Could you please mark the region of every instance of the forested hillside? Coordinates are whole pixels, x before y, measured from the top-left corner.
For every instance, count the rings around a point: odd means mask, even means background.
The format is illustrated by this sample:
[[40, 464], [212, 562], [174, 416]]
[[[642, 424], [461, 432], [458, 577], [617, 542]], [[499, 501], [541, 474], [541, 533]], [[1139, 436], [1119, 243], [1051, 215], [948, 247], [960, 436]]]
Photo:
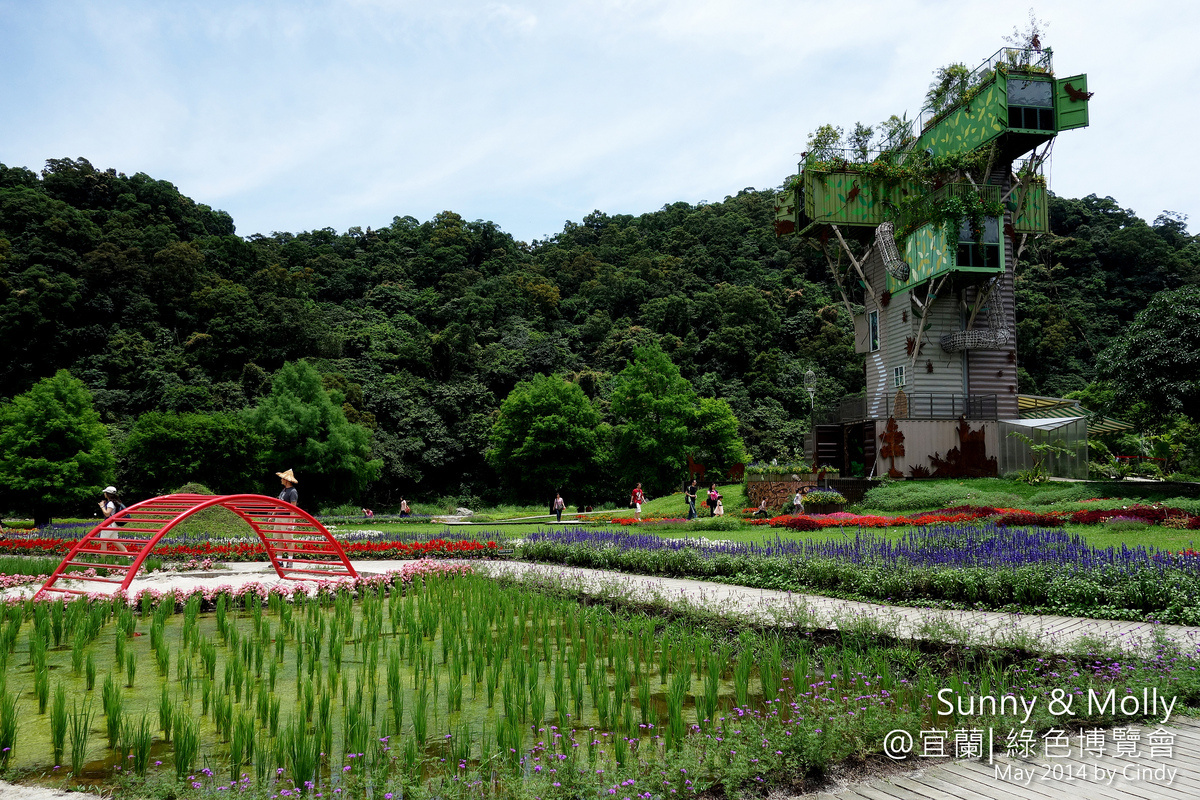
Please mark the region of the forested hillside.
[[[562, 374], [581, 388], [607, 423], [613, 376], [625, 367], [637, 346], [658, 342], [700, 397], [724, 398], [734, 411], [749, 454], [755, 459], [795, 458], [810, 412], [802, 377], [810, 367], [819, 374], [818, 406], [862, 389], [862, 360], [853, 353], [850, 322], [827, 281], [823, 256], [801, 239], [776, 239], [771, 226], [774, 190], [746, 189], [715, 204], [674, 203], [642, 216], [591, 214], [542, 242], [520, 243], [490, 222], [467, 221], [449, 210], [426, 222], [399, 216], [386, 228], [238, 236], [230, 216], [183, 196], [169, 183], [68, 159], [51, 161], [41, 173], [0, 166], [0, 395], [14, 397], [62, 368], [85, 383], [115, 445], [117, 476], [147, 492], [160, 488], [131, 464], [134, 425], [190, 412], [228, 420], [261, 401], [284, 363], [307, 360], [350, 422], [371, 430], [370, 452], [383, 466], [361, 501], [394, 504], [401, 495], [497, 499], [506, 484], [484, 457], [498, 408], [517, 384], [540, 374]], [[1027, 251], [1018, 279], [1021, 391], [1050, 395], [1085, 389], [1095, 378], [1096, 358], [1158, 291], [1198, 282], [1200, 247], [1182, 220], [1166, 215], [1148, 225], [1111, 200], [1054, 200], [1051, 216], [1054, 235]]]

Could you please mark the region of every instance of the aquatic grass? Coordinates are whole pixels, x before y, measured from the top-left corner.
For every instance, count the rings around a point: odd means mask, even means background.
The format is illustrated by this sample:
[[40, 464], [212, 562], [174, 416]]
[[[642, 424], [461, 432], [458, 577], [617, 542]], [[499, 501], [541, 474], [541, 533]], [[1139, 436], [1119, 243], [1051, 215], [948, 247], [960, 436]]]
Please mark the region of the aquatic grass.
[[86, 761], [91, 732], [91, 724], [93, 712], [90, 700], [82, 705], [73, 700], [68, 730], [70, 743], [70, 762], [72, 775], [79, 776]]
[[188, 714], [182, 714], [174, 724], [174, 764], [176, 779], [181, 782], [192, 770], [200, 749], [200, 738], [198, 722]]

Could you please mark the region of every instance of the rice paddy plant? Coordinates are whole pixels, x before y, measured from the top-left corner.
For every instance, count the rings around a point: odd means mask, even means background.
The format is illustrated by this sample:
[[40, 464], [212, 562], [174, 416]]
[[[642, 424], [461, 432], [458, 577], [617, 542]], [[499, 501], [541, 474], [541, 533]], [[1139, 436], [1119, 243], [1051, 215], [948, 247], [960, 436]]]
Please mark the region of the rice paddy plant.
[[232, 699], [228, 695], [224, 695], [213, 698], [213, 711], [214, 725], [222, 741], [229, 741], [232, 733], [233, 717]]
[[135, 685], [135, 681], [137, 669], [137, 659], [135, 653], [131, 652], [127, 652], [125, 662], [126, 686], [131, 688]]
[[783, 672], [782, 659], [782, 644], [777, 635], [772, 640], [766, 651], [765, 657], [760, 661], [760, 677], [763, 701], [768, 706], [776, 700], [781, 685]]
[[285, 767], [293, 780], [298, 786], [303, 786], [308, 782], [316, 782], [318, 778], [319, 758], [318, 737], [309, 735], [305, 721], [301, 718], [289, 718], [289, 722], [284, 728], [279, 738], [282, 743]]
[[276, 697], [272, 697], [271, 701], [268, 724], [269, 731], [271, 736], [274, 737], [278, 734], [278, 726], [281, 704], [280, 699]]
[[683, 715], [684, 702], [690, 683], [690, 673], [680, 671], [673, 675], [667, 693], [667, 713], [668, 719], [667, 730], [668, 745], [673, 747], [677, 750], [682, 747], [683, 739], [686, 730]]
[[149, 766], [153, 739], [153, 730], [147, 715], [143, 713], [136, 723], [127, 719], [123, 723], [123, 730], [128, 746], [128, 751], [133, 755], [132, 764], [135, 774], [140, 777], [144, 777]]
[[61, 644], [64, 626], [64, 602], [61, 598], [51, 604], [51, 622], [52, 634], [55, 648], [58, 648]]
[[34, 666], [34, 690], [39, 714], [45, 714], [49, 700], [49, 695], [50, 689], [49, 680], [50, 672], [49, 667], [45, 660], [45, 656], [42, 656], [42, 661]]
[[158, 710], [159, 712], [159, 726], [163, 733], [164, 740], [168, 743], [171, 741], [172, 731], [176, 716], [175, 711], [175, 706], [169, 694], [167, 684], [162, 686]]
[[106, 730], [109, 748], [116, 748], [121, 729], [123, 702], [123, 696], [116, 678], [110, 673], [106, 678], [102, 692], [102, 704], [106, 722]]
[[529, 687], [529, 702], [532, 724], [535, 729], [539, 726], [544, 718], [545, 713], [546, 689], [545, 684], [535, 676]]
[[72, 775], [79, 776], [85, 763], [91, 731], [91, 722], [93, 714], [91, 702], [81, 705], [73, 701], [72, 712], [69, 721], [70, 759]]
[[629, 755], [629, 741], [622, 735], [614, 733], [612, 737], [613, 747], [614, 759], [620, 766], [624, 767], [628, 761]]
[[356, 768], [361, 770], [365, 763], [360, 756], [366, 752], [370, 733], [370, 727], [361, 709], [351, 704], [348, 708], [343, 718], [343, 746], [348, 758], [355, 759], [350, 763]]
[[189, 715], [181, 714], [175, 723], [174, 736], [174, 766], [177, 779], [181, 781], [191, 772], [199, 753], [200, 741], [199, 726], [197, 721]]
[[95, 685], [97, 671], [95, 659], [93, 654], [89, 652], [86, 657], [84, 669], [86, 690], [90, 692], [94, 689]]
[[315, 688], [312, 680], [308, 680], [303, 683], [303, 703], [302, 707], [303, 711], [303, 718], [307, 721], [311, 723], [316, 706]]
[[155, 652], [155, 657], [159, 675], [165, 677], [169, 675], [170, 667], [170, 649], [165, 646], [160, 646]]
[[75, 631], [72, 640], [72, 651], [71, 655], [72, 673], [79, 676], [82, 672], [86, 647], [89, 642], [88, 631], [82, 627], [78, 627]]
[[66, 687], [60, 682], [56, 684], [50, 716], [50, 730], [54, 764], [59, 766], [62, 762], [62, 755], [64, 751], [67, 731]]
[[753, 665], [753, 652], [744, 639], [734, 669], [734, 679], [735, 701], [740, 708], [745, 708], [748, 703], [749, 689], [749, 683]]
[[272, 764], [272, 751], [270, 742], [263, 739], [256, 739], [254, 757], [254, 762], [255, 778], [258, 786], [262, 786], [266, 785]]
[[253, 756], [254, 748], [254, 736], [255, 728], [253, 715], [243, 713], [238, 715], [233, 724], [230, 740], [229, 756], [230, 760], [230, 783], [236, 783], [240, 777], [242, 765]]
[[8, 769], [18, 731], [18, 715], [19, 709], [18, 696], [9, 692], [6, 686], [0, 685], [0, 769]]
[[[322, 692], [317, 702], [316, 715], [316, 724], [322, 730], [332, 732], [333, 728], [332, 717], [332, 695]], [[327, 746], [326, 753], [332, 748]]]

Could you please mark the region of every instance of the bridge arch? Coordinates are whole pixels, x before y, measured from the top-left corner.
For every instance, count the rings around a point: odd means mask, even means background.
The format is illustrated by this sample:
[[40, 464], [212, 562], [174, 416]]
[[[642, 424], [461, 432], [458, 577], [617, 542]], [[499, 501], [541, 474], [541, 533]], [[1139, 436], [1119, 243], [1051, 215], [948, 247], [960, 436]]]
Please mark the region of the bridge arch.
[[[128, 507], [100, 523], [75, 544], [35, 597], [49, 597], [49, 593], [89, 594], [84, 590], [55, 585], [61, 581], [87, 581], [112, 586], [112, 593], [126, 590], [156, 545], [179, 524], [196, 513], [209, 508], [224, 508], [248, 523], [265, 547], [268, 559], [282, 580], [317, 580], [358, 576], [342, 547], [321, 523], [298, 507], [268, 496], [248, 494], [219, 496], [191, 494], [173, 494], [153, 498]], [[65, 571], [72, 566], [107, 570], [111, 575], [86, 577]], [[88, 559], [97, 556], [114, 556], [126, 563], [107, 564]]]

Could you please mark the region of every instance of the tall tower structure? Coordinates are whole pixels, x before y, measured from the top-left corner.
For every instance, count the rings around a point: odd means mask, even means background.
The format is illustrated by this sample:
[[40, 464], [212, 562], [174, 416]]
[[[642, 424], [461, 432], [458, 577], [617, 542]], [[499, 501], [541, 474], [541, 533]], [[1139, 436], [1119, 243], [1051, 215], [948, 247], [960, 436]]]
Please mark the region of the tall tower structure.
[[813, 235], [826, 257], [846, 308], [854, 320], [856, 350], [865, 354], [866, 395], [844, 400], [837, 412], [817, 424], [807, 446], [814, 463], [898, 477], [995, 475], [1019, 461], [1001, 423], [1019, 418], [1013, 272], [1028, 238], [1048, 231], [1048, 195], [1043, 169], [1059, 132], [1089, 125], [1086, 75], [1056, 78], [1050, 49], [1002, 48], [970, 73], [959, 78], [935, 104], [923, 110], [915, 126], [901, 125], [879, 151], [816, 148], [805, 154], [797, 176], [776, 206], [776, 233]]

